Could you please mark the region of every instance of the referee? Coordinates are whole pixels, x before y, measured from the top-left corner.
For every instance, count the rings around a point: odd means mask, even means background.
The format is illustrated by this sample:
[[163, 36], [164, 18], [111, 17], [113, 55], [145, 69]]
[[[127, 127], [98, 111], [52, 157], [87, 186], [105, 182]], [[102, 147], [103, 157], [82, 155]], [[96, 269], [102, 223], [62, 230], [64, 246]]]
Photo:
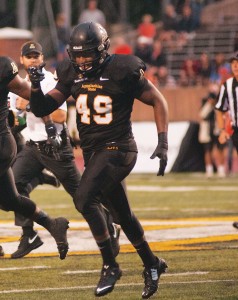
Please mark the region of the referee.
[[[231, 67], [232, 74], [233, 76], [225, 81], [223, 85], [221, 86], [219, 94], [217, 103], [215, 107], [216, 109], [216, 114], [217, 124], [220, 131], [219, 138], [219, 143], [223, 144], [230, 138], [230, 134], [227, 132], [226, 128], [225, 119], [226, 121], [225, 114], [229, 110], [232, 123], [232, 132], [231, 136], [232, 140], [238, 154], [238, 52], [237, 52], [231, 56], [229, 60]], [[233, 222], [233, 226], [238, 229], [238, 222]]]

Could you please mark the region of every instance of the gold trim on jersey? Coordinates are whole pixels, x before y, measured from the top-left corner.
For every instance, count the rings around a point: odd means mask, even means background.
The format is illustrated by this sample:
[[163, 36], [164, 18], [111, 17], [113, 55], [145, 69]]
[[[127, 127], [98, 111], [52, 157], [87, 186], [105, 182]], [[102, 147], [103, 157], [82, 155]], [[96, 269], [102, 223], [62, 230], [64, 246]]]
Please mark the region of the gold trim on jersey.
[[82, 88], [87, 89], [89, 91], [96, 91], [97, 89], [101, 89], [104, 87], [102, 85], [96, 84], [82, 84]]

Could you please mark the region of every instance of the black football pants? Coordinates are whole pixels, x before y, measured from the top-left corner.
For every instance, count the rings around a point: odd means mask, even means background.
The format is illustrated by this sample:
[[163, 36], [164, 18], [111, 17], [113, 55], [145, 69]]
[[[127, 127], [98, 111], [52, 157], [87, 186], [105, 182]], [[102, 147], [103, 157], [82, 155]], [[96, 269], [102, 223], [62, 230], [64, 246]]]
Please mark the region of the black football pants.
[[[52, 172], [59, 180], [67, 192], [73, 197], [77, 189], [80, 182], [81, 177], [79, 172], [75, 163], [71, 145], [67, 144], [62, 146], [63, 156], [63, 160], [56, 160], [54, 157], [43, 154], [38, 150], [36, 146], [32, 145], [26, 145], [17, 155], [16, 160], [13, 165], [13, 171], [15, 179], [18, 192], [23, 195], [29, 197], [29, 183], [35, 178], [39, 176], [44, 168], [46, 168]], [[33, 222], [18, 214], [15, 214], [15, 224], [18, 226], [33, 226]]]
[[108, 234], [107, 227], [105, 219], [100, 210], [100, 203], [104, 204], [109, 210], [116, 222], [120, 224], [124, 232], [132, 244], [141, 239], [144, 234], [142, 227], [132, 211], [129, 204], [126, 193], [121, 182], [126, 177], [127, 177], [133, 168], [136, 162], [137, 156], [137, 152], [124, 152], [117, 150], [103, 150], [93, 153], [84, 153], [84, 158], [86, 167], [81, 179], [80, 185], [74, 198], [74, 202], [77, 210], [80, 211], [88, 223], [94, 237], [97, 242], [101, 242]]
[[15, 140], [11, 133], [10, 132], [0, 135], [0, 208], [6, 211], [13, 211], [21, 213], [28, 217], [32, 216], [34, 213], [36, 208], [35, 204], [31, 200], [20, 195], [19, 194], [16, 188], [14, 179], [11, 167], [11, 165], [15, 157], [16, 151], [16, 145]]

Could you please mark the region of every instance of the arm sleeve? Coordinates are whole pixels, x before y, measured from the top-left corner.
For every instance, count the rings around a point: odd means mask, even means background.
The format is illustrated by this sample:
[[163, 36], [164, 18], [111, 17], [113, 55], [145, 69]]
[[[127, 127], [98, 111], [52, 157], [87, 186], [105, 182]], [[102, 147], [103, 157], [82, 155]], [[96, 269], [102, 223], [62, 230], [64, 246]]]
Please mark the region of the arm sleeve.
[[37, 117], [41, 117], [49, 115], [51, 113], [56, 110], [59, 106], [58, 102], [48, 94], [44, 95], [41, 89], [37, 90], [32, 90], [30, 100], [31, 110], [35, 115]]
[[127, 76], [125, 76], [125, 79], [127, 83], [127, 85], [129, 89], [134, 96], [136, 98], [140, 96], [147, 83], [147, 79], [145, 79], [144, 74], [146, 67], [143, 61], [137, 57], [135, 56], [131, 56], [130, 59], [130, 63], [128, 63], [127, 70]]

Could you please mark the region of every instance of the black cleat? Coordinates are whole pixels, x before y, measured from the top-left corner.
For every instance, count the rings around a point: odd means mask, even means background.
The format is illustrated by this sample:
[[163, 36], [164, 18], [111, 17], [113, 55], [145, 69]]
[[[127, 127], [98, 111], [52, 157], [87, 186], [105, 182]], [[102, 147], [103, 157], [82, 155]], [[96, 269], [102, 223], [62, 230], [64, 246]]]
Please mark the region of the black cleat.
[[14, 259], [21, 258], [25, 256], [31, 252], [31, 251], [40, 247], [43, 243], [37, 233], [35, 233], [34, 236], [30, 237], [31, 236], [23, 235], [21, 236], [20, 241], [18, 248], [15, 252], [11, 254], [11, 258]]
[[122, 274], [122, 272], [119, 267], [118, 265], [114, 266], [104, 265], [101, 271], [101, 276], [98, 284], [95, 290], [95, 296], [99, 297], [102, 296], [103, 296], [111, 292], [114, 288], [115, 283], [119, 280]]
[[49, 226], [49, 231], [55, 240], [56, 241], [60, 259], [62, 260], [65, 259], [66, 256], [69, 248], [68, 246], [67, 237], [67, 231], [69, 222], [66, 218], [60, 217], [59, 218], [53, 219], [51, 221], [50, 228]]
[[161, 274], [166, 272], [167, 267], [168, 267], [166, 263], [163, 259], [159, 258], [157, 258], [157, 263], [153, 266], [149, 268], [145, 268], [142, 274], [143, 278], [144, 276], [144, 281], [145, 285], [142, 294], [142, 298], [145, 299], [149, 299], [158, 289], [159, 279]]
[[2, 246], [0, 244], [0, 257], [3, 257], [4, 256], [4, 252]]
[[238, 229], [238, 222], [234, 222], [233, 225], [234, 228]]
[[119, 253], [120, 249], [119, 240], [121, 227], [118, 225], [114, 223], [112, 223], [113, 231], [114, 232], [110, 232], [111, 243], [114, 257], [116, 257]]
[[60, 182], [55, 176], [53, 173], [46, 169], [44, 169], [41, 174], [40, 177], [41, 184], [48, 184], [58, 188], [59, 186], [60, 188]]

